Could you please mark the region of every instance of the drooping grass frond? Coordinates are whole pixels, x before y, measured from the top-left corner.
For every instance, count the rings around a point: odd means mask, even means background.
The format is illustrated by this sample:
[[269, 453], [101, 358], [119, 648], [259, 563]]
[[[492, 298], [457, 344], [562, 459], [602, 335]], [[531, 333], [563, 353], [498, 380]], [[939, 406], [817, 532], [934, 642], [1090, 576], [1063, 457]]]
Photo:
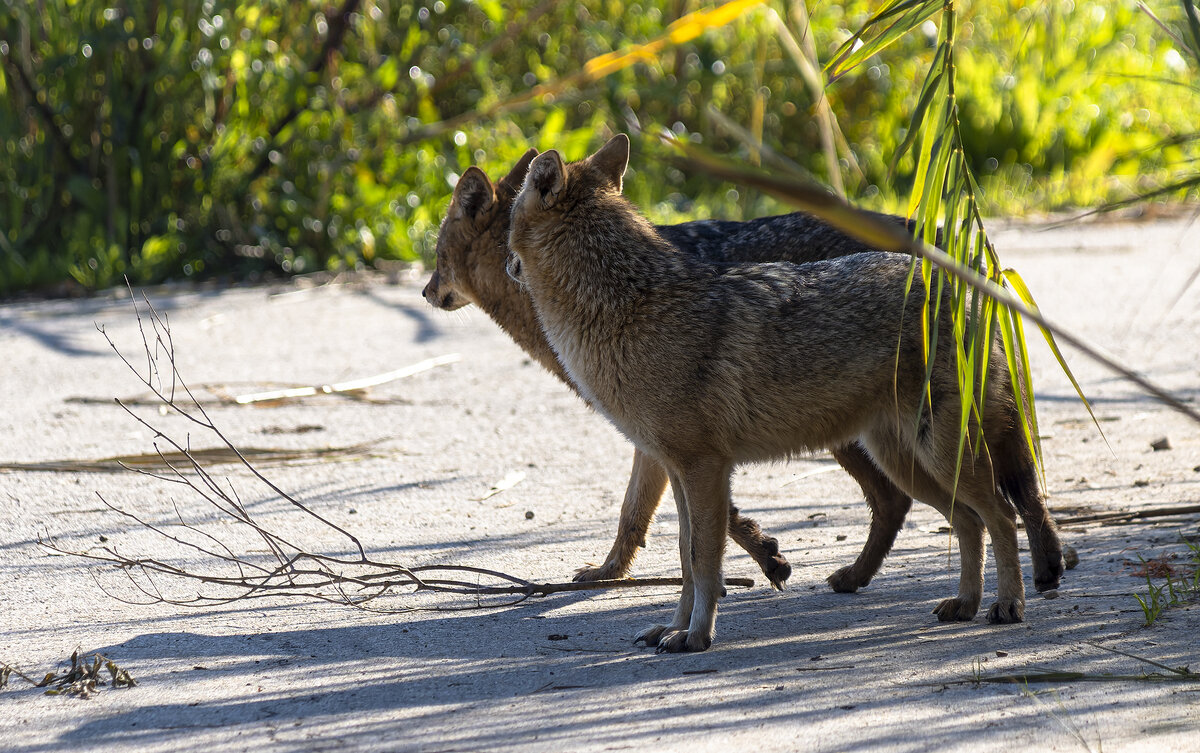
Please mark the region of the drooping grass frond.
[[835, 80], [900, 39], [937, 14], [944, 4], [944, 0], [889, 0], [877, 13], [839, 47], [826, 67], [827, 73]]
[[[978, 185], [965, 158], [957, 96], [955, 56], [958, 15], [955, 5], [937, 0], [920, 1], [891, 3], [869, 20], [840, 50], [830, 68], [835, 75], [844, 74], [896, 39], [933, 20], [940, 11], [936, 47], [907, 132], [892, 158], [892, 169], [907, 155], [912, 154], [916, 169], [907, 212], [915, 232], [925, 244], [937, 244], [959, 264], [1014, 292], [1030, 308], [1037, 309], [1032, 294], [1016, 272], [1003, 268], [988, 235], [980, 210]], [[972, 416], [982, 416], [990, 357], [997, 330], [1003, 344], [1009, 375], [1025, 438], [1040, 468], [1041, 456], [1031, 371], [1021, 317], [1010, 307], [1000, 302], [983, 304], [967, 283], [941, 273], [935, 284], [930, 261], [922, 260], [919, 268], [927, 290], [922, 327], [927, 360], [936, 354], [943, 285], [948, 285], [960, 403], [960, 461], [968, 444], [976, 454], [985, 451], [981, 433], [968, 437]], [[1042, 330], [1061, 367], [1075, 387], [1089, 413], [1091, 408], [1050, 332]], [[856, 40], [868, 40], [854, 50]]]

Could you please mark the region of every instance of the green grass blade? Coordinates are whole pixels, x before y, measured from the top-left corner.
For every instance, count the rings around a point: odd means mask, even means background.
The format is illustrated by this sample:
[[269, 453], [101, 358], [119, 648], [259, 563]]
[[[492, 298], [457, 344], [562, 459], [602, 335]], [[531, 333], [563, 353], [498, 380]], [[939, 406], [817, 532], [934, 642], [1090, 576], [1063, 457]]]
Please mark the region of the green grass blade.
[[1017, 401], [1027, 400], [1025, 410], [1028, 422], [1025, 433], [1030, 440], [1030, 448], [1044, 481], [1044, 469], [1040, 441], [1040, 432], [1037, 419], [1035, 395], [1032, 386], [1032, 375], [1029, 361], [1027, 344], [1022, 317], [1013, 313], [1013, 324], [1016, 337], [1015, 342], [1018, 349], [1016, 359], [1021, 369], [1022, 381], [1013, 385], [1014, 397]]
[[944, 68], [938, 63], [944, 59], [945, 51], [943, 47], [939, 45], [939, 49], [934, 58], [934, 65], [931, 69], [922, 88], [922, 92], [912, 116], [908, 129], [903, 140], [894, 153], [889, 169], [889, 178], [893, 175], [900, 159], [910, 150], [918, 135], [922, 134], [922, 125], [934, 97], [939, 90], [944, 74]]
[[[977, 380], [980, 392], [980, 411], [982, 414], [984, 394], [986, 395], [992, 348], [995, 337], [995, 322], [997, 311], [995, 302], [990, 296], [982, 295], [978, 289], [972, 288], [972, 295], [981, 299], [977, 319], [977, 339], [976, 348], [981, 357], [977, 360], [978, 368]], [[981, 267], [983, 260], [983, 248], [985, 240], [983, 233], [976, 233], [974, 237], [974, 258], [979, 260]], [[979, 430], [982, 432], [982, 421]]]
[[[832, 80], [836, 80], [868, 59], [908, 34], [943, 9], [943, 0], [910, 0], [888, 10], [886, 16], [880, 15], [870, 20], [853, 36], [842, 45], [826, 68]], [[873, 37], [866, 39], [865, 32], [899, 13], [902, 7], [905, 11], [889, 25]], [[855, 49], [857, 42], [861, 42], [861, 46]]]
[[1196, 59], [1200, 64], [1200, 14], [1198, 14], [1194, 0], [1182, 0], [1192, 38], [1191, 52]]
[[876, 27], [882, 26], [885, 21], [907, 10], [924, 0], [892, 0], [888, 2], [837, 48], [824, 68], [828, 72], [843, 63], [848, 56], [854, 52], [855, 46], [861, 44], [863, 39], [871, 34]]
[[[1015, 390], [1019, 390], [1021, 369], [1016, 355], [1019, 350], [1016, 340], [1016, 336], [1013, 321], [1015, 314], [1007, 309], [1001, 309], [999, 319], [1001, 336], [1009, 373]], [[1017, 399], [1016, 404], [1022, 431], [1031, 450], [1037, 446], [1035, 442], [1036, 438], [1032, 431], [1032, 427], [1026, 411], [1026, 405], [1024, 399]], [[1035, 453], [1035, 458], [1041, 457]]]

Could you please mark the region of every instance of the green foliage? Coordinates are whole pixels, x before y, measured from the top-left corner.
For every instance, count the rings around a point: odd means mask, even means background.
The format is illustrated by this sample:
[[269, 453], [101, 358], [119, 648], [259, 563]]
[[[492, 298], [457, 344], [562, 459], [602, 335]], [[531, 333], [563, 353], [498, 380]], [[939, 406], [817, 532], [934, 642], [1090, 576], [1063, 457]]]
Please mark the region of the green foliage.
[[[1035, 202], [1046, 210], [1093, 205], [1159, 186], [1172, 174], [1200, 156], [1191, 144], [1177, 143], [1176, 136], [1194, 130], [1200, 101], [1198, 93], [1164, 83], [1170, 79], [1195, 78], [1200, 67], [1132, 3], [1081, 3], [1059, 0], [1036, 4], [1011, 0], [997, 11], [977, 11], [960, 48], [959, 69], [964, 146], [974, 169], [993, 190], [985, 191], [988, 211], [1003, 211], [1015, 204]], [[1180, 2], [1156, 3], [1169, 16], [1182, 16]], [[1008, 46], [997, 47], [984, 40], [1012, 39]]]
[[[0, 295], [72, 279], [86, 288], [194, 276], [254, 277], [261, 274], [351, 267], [378, 259], [427, 257], [454, 180], [471, 163], [500, 175], [530, 144], [580, 157], [618, 130], [671, 131], [735, 160], [810, 173], [828, 183], [839, 172], [853, 201], [875, 208], [901, 208], [917, 175], [912, 156], [891, 163], [912, 130], [923, 78], [938, 44], [929, 3], [811, 3], [810, 17], [795, 0], [774, 0], [677, 43], [667, 40], [634, 63], [597, 77], [586, 61], [664, 36], [676, 18], [703, 7], [698, 0], [614, 0], [506, 5], [486, 0], [255, 0], [117, 0], [103, 4], [66, 0], [0, 0]], [[980, 211], [1022, 211], [1098, 203], [1164, 187], [1174, 200], [1197, 191], [1171, 181], [1196, 172], [1200, 100], [1193, 88], [1200, 62], [1180, 43], [1192, 37], [1183, 6], [1173, 0], [1150, 3], [1177, 40], [1130, 4], [1006, 1], [966, 4], [960, 12], [956, 63], [962, 162], [978, 177]], [[630, 196], [659, 222], [707, 216], [741, 218], [783, 211], [777, 200], [643, 158], [627, 183]], [[928, 29], [860, 48], [825, 94], [845, 138], [832, 152], [813, 93], [790, 56], [789, 45], [803, 39], [825, 61], [879, 8], [891, 5], [927, 14]]]

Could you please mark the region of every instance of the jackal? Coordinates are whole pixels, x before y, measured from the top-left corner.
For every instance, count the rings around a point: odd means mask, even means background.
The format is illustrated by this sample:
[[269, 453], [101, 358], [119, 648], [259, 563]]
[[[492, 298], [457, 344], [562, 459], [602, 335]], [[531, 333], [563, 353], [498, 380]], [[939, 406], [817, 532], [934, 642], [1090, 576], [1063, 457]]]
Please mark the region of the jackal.
[[[935, 609], [941, 619], [971, 619], [981, 602], [983, 579], [983, 528], [990, 534], [998, 572], [998, 599], [988, 611], [989, 622], [1010, 623], [1024, 620], [1024, 589], [1017, 546], [1014, 508], [1045, 511], [1030, 450], [1020, 429], [1002, 351], [993, 347], [981, 426], [970, 426], [968, 437], [982, 436], [986, 446], [960, 453], [957, 373], [945, 346], [934, 353], [927, 398], [921, 325], [924, 290], [905, 291], [911, 257], [873, 252], [811, 263], [707, 264], [676, 250], [620, 195], [630, 141], [621, 134], [592, 156], [567, 166], [555, 150], [535, 157], [513, 206], [509, 243], [550, 344], [582, 397], [667, 470], [678, 508], [683, 591], [672, 622], [643, 630], [636, 639], [665, 652], [705, 650], [713, 640], [733, 468], [740, 463], [768, 460], [857, 440], [897, 487], [947, 514], [959, 539], [962, 568], [958, 594]], [[1061, 551], [1047, 513], [1035, 536], [1047, 570], [1061, 575]], [[953, 337], [946, 323], [940, 337]]]
[[[475, 303], [533, 358], [575, 390], [547, 341], [527, 293], [506, 272], [510, 209], [536, 151], [530, 148], [505, 177], [493, 183], [480, 169], [471, 166], [458, 180], [438, 236], [436, 268], [423, 292], [433, 306], [449, 311]], [[736, 261], [812, 261], [872, 250], [867, 246], [807, 214], [797, 213], [742, 222], [704, 220], [656, 229], [683, 252], [709, 263]], [[857, 560], [826, 578], [836, 592], [852, 592], [868, 584], [884, 560], [911, 506], [911, 500], [884, 475], [856, 442], [832, 449], [833, 456], [861, 486], [872, 514], [867, 540]], [[644, 546], [647, 531], [667, 485], [667, 475], [661, 464], [635, 447], [631, 476], [624, 499], [615, 541], [603, 565], [579, 569], [574, 579], [584, 581], [623, 577], [628, 572], [639, 546]], [[774, 538], [764, 535], [756, 522], [730, 507], [729, 536], [750, 554], [776, 588], [781, 588], [792, 571]]]

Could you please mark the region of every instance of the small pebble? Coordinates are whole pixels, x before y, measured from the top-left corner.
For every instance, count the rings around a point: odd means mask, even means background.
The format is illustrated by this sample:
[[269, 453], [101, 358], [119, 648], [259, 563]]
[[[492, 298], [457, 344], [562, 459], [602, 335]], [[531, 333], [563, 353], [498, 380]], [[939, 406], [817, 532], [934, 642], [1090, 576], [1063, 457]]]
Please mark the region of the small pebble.
[[1171, 444], [1168, 437], [1164, 436], [1151, 441], [1151, 448], [1155, 451], [1171, 450]]
[[994, 654], [998, 657], [1004, 657], [1008, 656], [1008, 652], [1006, 651], [1000, 650], [996, 650]]
[[1134, 487], [1146, 487], [1150, 484], [1149, 480], [1145, 479], [1136, 479], [1133, 484]]
[[535, 515], [533, 511], [526, 511], [525, 514], [525, 518], [528, 520], [534, 519]]
[[1042, 593], [1043, 598], [1049, 600], [1056, 599], [1060, 596], [1056, 588]]

